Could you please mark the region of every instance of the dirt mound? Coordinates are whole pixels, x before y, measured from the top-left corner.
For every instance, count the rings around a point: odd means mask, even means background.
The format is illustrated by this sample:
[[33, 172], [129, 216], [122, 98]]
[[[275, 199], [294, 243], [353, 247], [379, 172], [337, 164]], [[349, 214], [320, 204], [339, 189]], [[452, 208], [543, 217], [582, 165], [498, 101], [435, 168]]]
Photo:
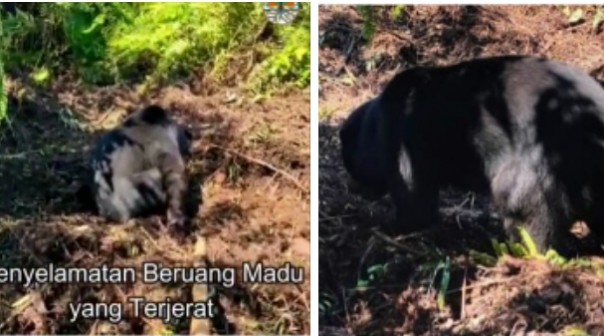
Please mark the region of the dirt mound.
[[[440, 208], [445, 224], [428, 232], [407, 236], [389, 235], [389, 224], [393, 222], [394, 214], [387, 199], [370, 202], [350, 193], [347, 184], [348, 177], [340, 162], [338, 133], [339, 123], [350, 111], [378, 93], [396, 72], [419, 65], [448, 65], [478, 57], [512, 54], [538, 55], [576, 65], [602, 82], [604, 78], [604, 34], [591, 26], [595, 6], [584, 7], [585, 19], [571, 25], [561, 6], [403, 6], [381, 6], [372, 11], [374, 26], [366, 25], [360, 6], [320, 6], [320, 160], [319, 192], [320, 204], [320, 319], [323, 334], [414, 334], [421, 335], [550, 334], [576, 327], [593, 335], [602, 331], [602, 279], [593, 268], [560, 268], [536, 260], [502, 259], [494, 267], [486, 267], [473, 258], [476, 252], [493, 254], [492, 239], [504, 240], [498, 218], [484, 197], [454, 190], [443, 191]], [[450, 280], [443, 283], [443, 269], [448, 269]], [[592, 258], [592, 264], [600, 264], [602, 259]], [[445, 291], [439, 287], [444, 283], [449, 283]], [[446, 293], [439, 302], [438, 293]], [[367, 38], [373, 29], [372, 39]]]
[[[206, 289], [186, 283], [133, 283], [114, 285], [48, 284], [26, 289], [19, 285], [4, 285], [0, 293], [0, 331], [7, 333], [81, 334], [86, 333], [125, 333], [130, 334], [189, 333], [199, 321], [182, 318], [167, 322], [134, 315], [128, 298], [143, 297], [151, 301], [193, 302], [212, 296], [220, 303], [220, 318], [212, 321], [214, 330], [221, 333], [284, 333], [297, 334], [309, 332], [309, 273], [310, 269], [309, 232], [309, 93], [300, 91], [262, 101], [253, 101], [234, 88], [213, 88], [210, 96], [196, 90], [196, 79], [161, 88], [143, 96], [133, 88], [119, 85], [101, 88], [84, 87], [67, 76], [51, 88], [39, 89], [17, 80], [10, 82], [10, 122], [3, 130], [0, 140], [0, 193], [11, 196], [0, 199], [0, 254], [4, 267], [41, 268], [51, 263], [59, 267], [98, 267], [104, 264], [113, 267], [133, 268], [139, 273], [144, 262], [155, 262], [164, 267], [194, 267], [205, 266], [241, 268], [244, 262], [277, 267], [288, 262], [305, 270], [305, 282], [299, 285], [238, 284], [231, 287], [216, 285]], [[111, 225], [96, 217], [82, 212], [75, 193], [85, 173], [90, 146], [102, 131], [114, 125], [125, 115], [150, 102], [158, 103], [170, 109], [178, 120], [189, 125], [197, 135], [188, 169], [194, 182], [192, 191], [200, 209], [195, 221], [194, 233], [183, 243], [169, 236], [161, 218], [138, 219], [124, 225]], [[124, 319], [118, 323], [110, 323], [107, 318], [70, 321], [69, 304], [77, 302], [102, 302], [122, 304]]]

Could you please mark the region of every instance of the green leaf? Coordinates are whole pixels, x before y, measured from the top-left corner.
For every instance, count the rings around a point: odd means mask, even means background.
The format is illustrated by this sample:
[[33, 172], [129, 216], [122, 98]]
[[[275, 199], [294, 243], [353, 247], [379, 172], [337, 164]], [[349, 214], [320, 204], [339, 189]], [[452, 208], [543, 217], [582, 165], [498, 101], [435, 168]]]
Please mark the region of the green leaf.
[[364, 38], [368, 41], [371, 41], [375, 32], [375, 28], [376, 28], [375, 24], [374, 9], [372, 6], [364, 5], [359, 5], [358, 8], [364, 20], [363, 31], [362, 33]]
[[496, 257], [500, 258], [504, 256], [505, 255], [510, 255], [509, 250], [506, 243], [504, 242], [501, 243], [496, 241], [495, 239], [491, 239], [491, 243], [495, 252]]
[[496, 258], [488, 254], [473, 250], [470, 250], [469, 253], [474, 263], [490, 267], [494, 266], [497, 262]]
[[306, 48], [297, 48], [294, 53], [296, 59], [299, 61], [303, 60], [307, 55], [308, 53], [308, 49]]
[[405, 5], [396, 5], [392, 10], [392, 15], [395, 20], [397, 20], [401, 18], [404, 13], [405, 9]]
[[437, 303], [440, 310], [444, 309], [445, 305], [445, 298], [447, 290], [449, 286], [450, 280], [450, 260], [448, 256], [444, 264], [439, 266], [442, 270], [442, 277], [440, 283], [439, 290], [437, 298]]
[[510, 253], [512, 256], [522, 258], [529, 256], [529, 253], [526, 247], [520, 243], [510, 243], [509, 245]]
[[383, 273], [385, 268], [384, 265], [378, 264], [372, 266], [367, 269], [367, 272], [371, 274], [376, 273]]
[[568, 326], [563, 329], [563, 335], [566, 336], [588, 336], [590, 335], [579, 326], [573, 326], [575, 325], [571, 326]]
[[369, 281], [361, 279], [360, 278], [357, 282], [356, 288], [354, 288], [358, 291], [366, 291], [369, 286]]
[[522, 241], [528, 252], [528, 255], [532, 257], [538, 257], [541, 255], [538, 250], [534, 241], [528, 232], [528, 231], [521, 227], [518, 227], [519, 233], [521, 237]]
[[174, 335], [174, 332], [170, 329], [166, 327], [165, 328], [161, 330], [160, 335], [166, 335], [166, 336], [170, 335]]
[[89, 34], [93, 32], [97, 28], [105, 23], [106, 19], [106, 17], [105, 13], [99, 14], [101, 15], [96, 16], [89, 28], [86, 29], [81, 32], [84, 34]]
[[583, 11], [580, 7], [579, 9], [577, 9], [570, 15], [569, 19], [569, 23], [573, 24], [579, 22], [583, 17]]
[[491, 244], [496, 256], [499, 257], [501, 257], [501, 253], [499, 244], [496, 239], [491, 239]]
[[565, 258], [559, 255], [555, 250], [551, 249], [550, 249], [546, 252], [545, 257], [545, 259], [549, 261], [551, 263], [558, 266], [563, 266], [567, 264], [568, 264], [568, 260]]
[[50, 78], [50, 72], [48, 68], [46, 67], [42, 67], [42, 68], [35, 70], [31, 75], [31, 77], [36, 84], [41, 85], [46, 85], [48, 82]]

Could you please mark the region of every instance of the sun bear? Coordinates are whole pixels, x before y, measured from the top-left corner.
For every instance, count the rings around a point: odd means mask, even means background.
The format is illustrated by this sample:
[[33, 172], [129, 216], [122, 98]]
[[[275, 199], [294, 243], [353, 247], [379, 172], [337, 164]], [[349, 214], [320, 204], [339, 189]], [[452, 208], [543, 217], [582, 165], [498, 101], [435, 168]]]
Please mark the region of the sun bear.
[[577, 220], [586, 221], [592, 233], [601, 238], [604, 233], [604, 90], [593, 78], [578, 69], [555, 61], [525, 56], [502, 56], [473, 60], [446, 67], [418, 67], [401, 72], [390, 81], [380, 95], [354, 110], [340, 128], [341, 154], [345, 168], [364, 194], [376, 197], [389, 194], [396, 207], [398, 220], [404, 232], [428, 227], [438, 222], [438, 193], [445, 185], [489, 194], [504, 223], [505, 230], [515, 237], [519, 225], [526, 228], [541, 251], [551, 248], [563, 250], [570, 226]]
[[172, 120], [161, 106], [151, 105], [132, 114], [116, 128], [103, 135], [97, 143], [92, 155], [92, 175], [88, 189], [92, 194], [94, 205], [98, 214], [110, 220], [122, 222], [135, 217], [145, 216], [167, 211], [168, 225], [182, 227], [186, 222], [184, 205], [187, 188], [186, 162], [190, 155], [192, 136], [188, 129]]

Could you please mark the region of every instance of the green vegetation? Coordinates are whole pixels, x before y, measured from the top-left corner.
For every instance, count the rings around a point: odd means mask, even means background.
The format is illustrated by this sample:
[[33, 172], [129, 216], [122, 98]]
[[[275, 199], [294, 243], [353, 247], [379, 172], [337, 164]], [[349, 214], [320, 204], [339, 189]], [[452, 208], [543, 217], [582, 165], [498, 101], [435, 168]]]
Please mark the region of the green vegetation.
[[400, 20], [403, 16], [405, 12], [405, 5], [395, 5], [397, 6], [393, 6], [391, 13], [394, 20]]
[[272, 25], [266, 19], [261, 3], [34, 3], [18, 5], [17, 9], [9, 13], [4, 4], [0, 18], [2, 60], [6, 73], [29, 73], [29, 77], [38, 85], [48, 85], [59, 73], [71, 72], [89, 84], [109, 84], [118, 82], [141, 83], [147, 87], [191, 75], [204, 75], [221, 84], [227, 81], [241, 83], [249, 90], [258, 93], [269, 92], [277, 88], [294, 86], [307, 87], [310, 81], [310, 9], [304, 6], [293, 24], [284, 26]]
[[545, 260], [554, 265], [563, 266], [569, 264], [569, 261], [562, 257], [553, 249], [548, 250], [545, 254], [541, 254], [538, 250], [534, 241], [526, 229], [519, 227], [518, 229], [521, 242], [499, 242], [495, 240], [491, 241], [495, 255], [494, 257], [490, 255], [472, 250], [470, 254], [476, 263], [488, 266], [492, 266], [496, 264], [498, 259], [504, 256], [509, 255], [518, 258], [534, 259]]
[[337, 109], [333, 107], [323, 106], [320, 108], [319, 115], [319, 119], [322, 121], [330, 119], [337, 110]]
[[360, 278], [357, 280], [357, 284], [355, 289], [357, 292], [361, 292], [365, 291], [376, 282], [380, 279], [387, 273], [389, 264], [376, 264], [369, 267], [366, 271], [367, 275], [367, 279]]
[[445, 261], [441, 261], [437, 266], [435, 273], [435, 277], [438, 272], [442, 273], [440, 284], [437, 294], [437, 304], [440, 310], [445, 309], [445, 296], [449, 287], [451, 271], [451, 263], [449, 257], [446, 257]]
[[562, 331], [562, 335], [567, 336], [589, 336], [591, 335], [584, 330], [584, 329], [579, 326], [572, 325], [565, 327]]
[[360, 13], [364, 20], [363, 27], [363, 36], [366, 40], [371, 41], [375, 32], [376, 26], [376, 21], [374, 13], [375, 9], [373, 6], [365, 5], [360, 5], [357, 7]]
[[563, 12], [567, 17], [570, 24], [577, 24], [586, 20], [589, 20], [588, 17], [591, 17], [592, 29], [595, 33], [604, 20], [604, 6], [600, 5], [592, 5], [590, 6], [582, 6], [573, 10], [572, 10], [570, 6], [566, 6], [563, 8]]
[[543, 260], [556, 267], [563, 269], [579, 268], [586, 269], [591, 269], [599, 276], [604, 277], [604, 269], [600, 265], [594, 264], [589, 258], [576, 258], [568, 259], [562, 256], [552, 249], [548, 250], [545, 254], [540, 253], [537, 249], [533, 239], [524, 228], [518, 228], [522, 242], [498, 242], [492, 239], [492, 245], [495, 252], [495, 256], [472, 250], [470, 250], [470, 255], [475, 263], [491, 267], [495, 265], [498, 259], [507, 255], [519, 258]]
[[[371, 41], [375, 33], [376, 29], [377, 22], [380, 20], [375, 15], [379, 7], [367, 5], [360, 5], [356, 7], [364, 21], [362, 34], [364, 39]], [[401, 20], [404, 16], [405, 12], [405, 5], [397, 5], [393, 6], [385, 6], [390, 9], [390, 14], [391, 18], [395, 21]]]

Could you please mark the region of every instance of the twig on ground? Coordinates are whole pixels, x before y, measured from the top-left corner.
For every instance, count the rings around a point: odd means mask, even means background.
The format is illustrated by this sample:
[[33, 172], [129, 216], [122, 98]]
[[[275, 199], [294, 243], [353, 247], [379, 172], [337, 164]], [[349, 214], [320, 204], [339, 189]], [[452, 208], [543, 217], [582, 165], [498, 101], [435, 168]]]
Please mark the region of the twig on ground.
[[218, 145], [214, 144], [210, 144], [210, 147], [217, 148], [222, 150], [228, 153], [239, 157], [244, 159], [248, 161], [259, 165], [269, 169], [282, 176], [287, 179], [300, 189], [307, 193], [309, 192], [308, 188], [304, 187], [295, 177], [283, 170], [265, 161], [255, 158], [251, 157], [247, 155], [231, 149]]
[[367, 247], [359, 262], [357, 273], [358, 278], [360, 278], [363, 265], [365, 262], [368, 256], [372, 250], [375, 244], [375, 237], [371, 237], [368, 242]]
[[359, 214], [347, 214], [349, 215], [331, 216], [328, 217], [328, 216], [320, 218], [319, 219], [320, 222], [325, 221], [331, 221], [335, 219], [353, 218], [359, 216]]
[[393, 36], [399, 39], [400, 40], [405, 41], [411, 43], [415, 43], [415, 42], [412, 38], [405, 36], [402, 35], [395, 32], [389, 31], [386, 32]]
[[409, 239], [421, 237], [435, 232], [438, 230], [435, 228], [425, 230], [398, 236], [395, 238], [391, 238], [398, 242], [405, 241]]
[[421, 252], [400, 243], [385, 234], [381, 232], [376, 229], [374, 229], [373, 231], [372, 229], [372, 234], [377, 238], [388, 244], [406, 252], [416, 255], [420, 256], [426, 254]]
[[506, 278], [500, 279], [495, 279], [490, 281], [486, 281], [486, 282], [468, 286], [464, 286], [463, 288], [458, 288], [447, 291], [447, 294], [449, 294], [457, 292], [464, 290], [465, 291], [469, 289], [474, 289], [486, 287], [493, 285], [502, 284], [511, 281], [511, 280], [516, 277], [510, 277]]
[[345, 54], [345, 63], [347, 63], [349, 62], [352, 55], [353, 49], [354, 51], [355, 46], [359, 40], [359, 37], [353, 36], [349, 39]]
[[5, 160], [18, 159], [27, 158], [29, 155], [38, 154], [40, 153], [40, 150], [29, 150], [31, 151], [26, 151], [18, 153], [6, 154], [0, 155], [0, 159], [7, 159]]
[[98, 333], [98, 325], [100, 320], [96, 319], [93, 324], [89, 330], [89, 334], [90, 336], [99, 334]]
[[358, 82], [358, 78], [354, 75], [347, 65], [344, 65], [343, 67], [346, 72], [351, 79], [352, 79], [353, 83], [354, 84]]
[[445, 207], [440, 209], [440, 213], [446, 217], [453, 217], [462, 218], [468, 221], [473, 221], [483, 219], [498, 219], [499, 217], [495, 214], [493, 214], [487, 211], [482, 210], [466, 209], [459, 208], [457, 205], [453, 207]]

